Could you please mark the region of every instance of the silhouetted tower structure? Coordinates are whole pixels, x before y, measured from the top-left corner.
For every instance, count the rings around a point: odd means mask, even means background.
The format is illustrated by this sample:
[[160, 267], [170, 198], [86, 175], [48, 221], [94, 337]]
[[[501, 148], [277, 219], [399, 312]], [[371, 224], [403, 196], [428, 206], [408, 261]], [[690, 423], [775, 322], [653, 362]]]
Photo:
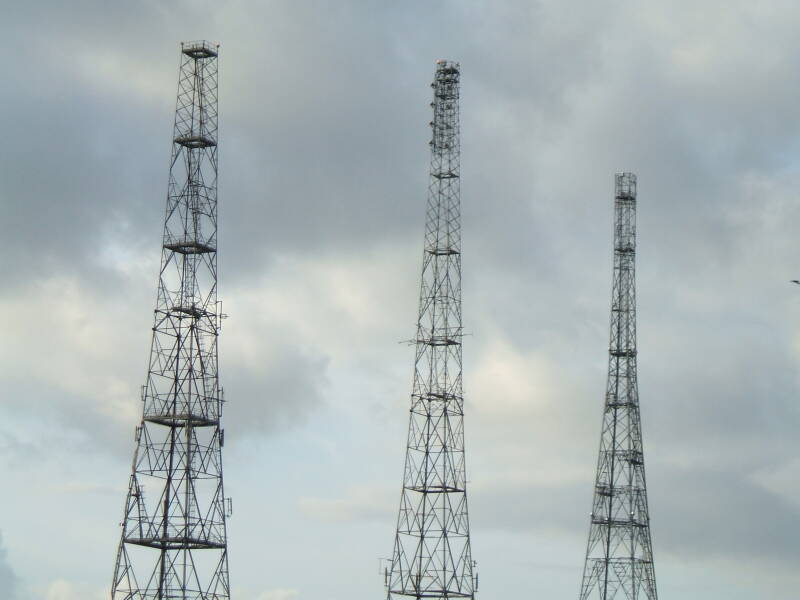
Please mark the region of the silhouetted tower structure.
[[426, 598], [473, 598], [475, 589], [470, 543], [465, 470], [462, 376], [461, 262], [459, 92], [460, 66], [456, 63], [438, 60], [433, 84], [431, 162], [414, 370], [407, 449], [402, 493], [393, 554], [386, 576], [389, 600], [401, 597]]
[[182, 43], [178, 91], [159, 279], [148, 374], [142, 391], [143, 417], [136, 429], [136, 447], [125, 507], [123, 526], [111, 591], [112, 600], [178, 599], [183, 600], [225, 600], [229, 599], [226, 522], [231, 503], [224, 498], [221, 449], [224, 440], [220, 422], [223, 397], [218, 374], [218, 339], [221, 315], [217, 294], [217, 46], [203, 41]]
[[615, 179], [614, 260], [611, 311], [609, 365], [602, 429], [590, 529], [580, 599], [657, 600], [657, 594], [650, 532], [639, 407], [637, 377], [635, 273], [636, 217], [636, 176], [631, 173], [617, 173]]

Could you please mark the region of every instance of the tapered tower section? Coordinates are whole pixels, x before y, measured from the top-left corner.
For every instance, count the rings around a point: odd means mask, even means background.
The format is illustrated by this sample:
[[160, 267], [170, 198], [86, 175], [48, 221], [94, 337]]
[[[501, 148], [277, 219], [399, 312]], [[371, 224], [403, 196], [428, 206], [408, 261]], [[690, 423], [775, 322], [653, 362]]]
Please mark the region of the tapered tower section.
[[422, 598], [473, 598], [474, 588], [466, 491], [462, 380], [461, 249], [460, 200], [459, 84], [460, 70], [458, 63], [438, 61], [433, 84], [431, 163], [416, 344], [414, 376], [403, 486], [393, 554], [386, 578], [389, 599], [405, 597]]
[[142, 391], [143, 417], [136, 429], [136, 447], [124, 512], [124, 520], [111, 591], [111, 600], [228, 600], [229, 594], [226, 524], [226, 502], [223, 491], [222, 457], [223, 433], [219, 423], [223, 401], [218, 372], [218, 344], [220, 314], [217, 291], [217, 46], [204, 42], [182, 43], [177, 102], [159, 279], [148, 374]]
[[611, 310], [609, 365], [601, 438], [588, 545], [580, 596], [580, 600], [594, 599], [605, 600], [657, 600], [657, 596], [649, 521], [637, 384], [636, 311], [635, 288], [636, 204], [636, 176], [631, 173], [617, 173], [615, 179], [614, 261]]

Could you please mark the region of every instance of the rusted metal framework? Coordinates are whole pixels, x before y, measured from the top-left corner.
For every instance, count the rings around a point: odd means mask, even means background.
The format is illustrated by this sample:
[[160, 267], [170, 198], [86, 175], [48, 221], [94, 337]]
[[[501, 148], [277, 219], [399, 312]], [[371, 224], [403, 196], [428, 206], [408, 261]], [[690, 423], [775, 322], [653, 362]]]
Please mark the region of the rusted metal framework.
[[473, 576], [466, 489], [462, 377], [461, 250], [460, 195], [459, 64], [447, 61], [438, 61], [433, 86], [433, 109], [430, 181], [429, 185], [413, 384], [403, 486], [393, 556], [385, 575], [388, 598], [474, 598], [476, 584]]
[[223, 492], [222, 453], [224, 438], [220, 423], [223, 395], [218, 372], [218, 339], [221, 315], [217, 292], [217, 46], [201, 41], [181, 44], [179, 80], [159, 280], [148, 372], [142, 391], [143, 416], [135, 432], [136, 444], [111, 592], [111, 600], [229, 600], [226, 520], [231, 507]]
[[637, 382], [635, 270], [637, 180], [633, 173], [617, 173], [615, 179], [614, 260], [611, 311], [609, 365], [601, 438], [587, 551], [580, 595], [580, 600], [596, 599], [601, 600], [657, 600], [657, 595], [649, 521]]

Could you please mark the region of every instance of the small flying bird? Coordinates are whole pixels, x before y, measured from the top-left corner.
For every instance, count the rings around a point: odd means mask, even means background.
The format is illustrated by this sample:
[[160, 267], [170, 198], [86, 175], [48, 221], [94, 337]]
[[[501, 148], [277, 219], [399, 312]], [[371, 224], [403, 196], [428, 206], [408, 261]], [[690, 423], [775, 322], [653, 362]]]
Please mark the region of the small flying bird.
[[791, 283], [794, 283], [800, 285], [800, 280], [793, 279], [795, 280], [790, 280]]

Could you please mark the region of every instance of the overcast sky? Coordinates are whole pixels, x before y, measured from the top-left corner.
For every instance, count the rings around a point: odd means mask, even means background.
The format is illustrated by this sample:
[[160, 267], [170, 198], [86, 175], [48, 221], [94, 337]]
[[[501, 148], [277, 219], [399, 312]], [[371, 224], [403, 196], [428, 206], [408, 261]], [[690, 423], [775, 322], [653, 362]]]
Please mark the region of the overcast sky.
[[228, 529], [234, 600], [374, 600], [385, 595], [378, 560], [391, 552], [402, 474], [414, 350], [398, 342], [414, 335], [428, 164], [430, 84], [438, 57], [461, 62], [463, 243], [467, 457], [473, 546], [483, 598], [576, 598], [582, 571], [605, 386], [612, 252], [613, 173], [625, 169], [639, 176], [638, 314], [640, 393], [656, 575], [661, 597], [685, 600], [796, 599], [800, 580], [800, 409], [800, 288], [788, 282], [800, 275], [800, 8], [794, 1], [557, 2], [513, 1], [75, 2], [5, 3], [0, 24], [4, 54], [0, 158], [0, 337], [0, 596], [15, 600], [98, 600], [108, 596], [148, 357], [181, 40], [220, 41], [220, 293], [229, 316], [221, 337], [221, 375], [226, 391], [225, 485], [235, 510]]

